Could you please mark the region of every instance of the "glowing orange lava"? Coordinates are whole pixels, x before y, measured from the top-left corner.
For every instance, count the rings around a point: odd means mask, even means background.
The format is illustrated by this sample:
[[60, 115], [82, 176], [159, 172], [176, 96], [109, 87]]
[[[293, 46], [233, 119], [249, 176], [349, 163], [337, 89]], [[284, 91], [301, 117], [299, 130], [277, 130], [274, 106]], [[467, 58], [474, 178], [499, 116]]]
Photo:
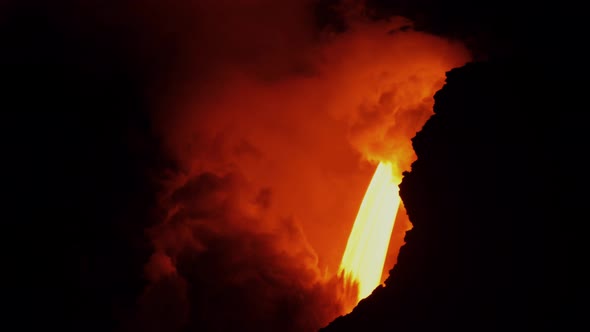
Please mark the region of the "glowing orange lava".
[[339, 273], [343, 276], [346, 283], [358, 285], [358, 300], [365, 298], [379, 285], [397, 212], [400, 205], [398, 182], [394, 177], [392, 163], [380, 162], [370, 183], [360, 207], [347, 243], [340, 267]]

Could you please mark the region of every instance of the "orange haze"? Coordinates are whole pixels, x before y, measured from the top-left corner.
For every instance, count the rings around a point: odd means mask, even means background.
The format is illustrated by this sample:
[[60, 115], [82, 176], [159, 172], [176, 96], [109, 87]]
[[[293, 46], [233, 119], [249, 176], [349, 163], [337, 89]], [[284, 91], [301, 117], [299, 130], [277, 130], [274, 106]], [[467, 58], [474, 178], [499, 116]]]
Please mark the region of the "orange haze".
[[349, 231], [377, 161], [392, 160], [397, 166], [397, 175], [408, 168], [414, 157], [410, 139], [432, 113], [433, 95], [443, 84], [445, 71], [466, 62], [466, 52], [459, 46], [438, 38], [417, 32], [386, 33], [391, 28], [384, 24], [357, 26], [357, 30], [325, 42], [322, 49], [309, 51], [316, 53], [312, 73], [293, 74], [284, 78], [266, 81], [238, 70], [220, 73], [223, 82], [207, 88], [194, 100], [188, 100], [175, 111], [180, 113], [165, 137], [172, 138], [170, 144], [184, 162], [189, 173], [198, 173], [207, 170], [222, 174], [231, 170], [238, 170], [259, 186], [272, 188], [274, 211], [281, 215], [295, 217], [301, 222], [310, 242], [319, 254], [321, 265], [333, 272], [337, 269]]
[[[187, 272], [179, 272], [179, 262], [192, 256], [193, 264], [205, 264], [198, 258], [219, 243], [231, 244], [245, 236], [265, 239], [265, 249], [274, 264], [296, 264], [284, 275], [293, 276], [310, 297], [327, 296], [328, 291], [312, 291], [336, 273], [363, 195], [378, 161], [393, 162], [395, 176], [399, 179], [402, 171], [409, 168], [414, 156], [410, 140], [432, 113], [433, 95], [443, 84], [445, 72], [466, 62], [469, 56], [460, 44], [422, 33], [399, 28], [409, 23], [400, 18], [387, 22], [371, 22], [359, 16], [349, 18], [349, 29], [343, 33], [320, 31], [315, 27], [309, 1], [204, 1], [181, 8], [185, 16], [195, 17], [183, 29], [190, 30], [176, 42], [184, 50], [178, 58], [178, 68], [163, 79], [158, 100], [161, 109], [155, 116], [159, 134], [181, 169], [169, 175], [169, 193], [163, 193], [162, 204], [169, 209], [167, 220], [150, 231], [156, 252], [147, 267], [151, 280], [155, 282], [165, 276], [174, 275], [182, 280], [179, 292], [191, 281]], [[257, 251], [244, 263], [238, 256], [252, 246], [245, 244], [220, 256], [227, 260], [227, 270], [237, 278], [226, 282], [238, 283], [247, 276], [236, 263], [251, 267], [266, 256]], [[398, 213], [384, 273], [394, 264], [405, 231], [411, 227], [404, 213]], [[335, 308], [297, 325], [303, 329], [320, 327], [343, 310]], [[180, 302], [191, 302], [183, 295]], [[282, 265], [273, 270], [281, 274]], [[192, 250], [193, 256], [184, 255]]]

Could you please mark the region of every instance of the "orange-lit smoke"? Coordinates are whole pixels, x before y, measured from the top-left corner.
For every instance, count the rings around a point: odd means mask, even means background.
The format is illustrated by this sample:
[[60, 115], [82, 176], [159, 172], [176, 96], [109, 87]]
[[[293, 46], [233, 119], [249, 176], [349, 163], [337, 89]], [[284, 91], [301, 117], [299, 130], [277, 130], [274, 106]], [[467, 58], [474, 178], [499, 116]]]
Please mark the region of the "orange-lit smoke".
[[[149, 230], [156, 251], [146, 267], [151, 282], [142, 299], [142, 312], [150, 313], [163, 293], [177, 308], [170, 315], [178, 326], [220, 326], [229, 329], [250, 327], [259, 330], [303, 331], [317, 329], [346, 310], [335, 276], [355, 217], [376, 163], [389, 162], [397, 180], [414, 158], [410, 139], [432, 113], [433, 93], [442, 86], [445, 72], [466, 62], [469, 57], [461, 45], [422, 33], [399, 28], [409, 23], [401, 19], [388, 22], [371, 22], [360, 17], [348, 22], [350, 28], [341, 34], [319, 31], [314, 24], [313, 1], [202, 1], [181, 10], [195, 26], [184, 27], [192, 32], [177, 41], [183, 50], [176, 69], [163, 82], [158, 100], [161, 110], [155, 116], [159, 134], [167, 148], [177, 161], [179, 170], [168, 175], [169, 191], [162, 194], [162, 205], [168, 212], [162, 223]], [[403, 238], [396, 231], [403, 233], [409, 224], [403, 223], [394, 229], [393, 239]], [[399, 249], [400, 243], [391, 245], [389, 259]], [[153, 322], [146, 325], [157, 331]]]

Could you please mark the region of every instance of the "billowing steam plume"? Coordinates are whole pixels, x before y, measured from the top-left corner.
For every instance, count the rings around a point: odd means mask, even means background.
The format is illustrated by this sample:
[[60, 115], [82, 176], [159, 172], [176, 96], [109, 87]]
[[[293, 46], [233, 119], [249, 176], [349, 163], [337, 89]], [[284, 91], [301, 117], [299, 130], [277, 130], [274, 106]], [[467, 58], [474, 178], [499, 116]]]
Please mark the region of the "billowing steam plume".
[[463, 64], [469, 57], [460, 45], [412, 30], [404, 19], [375, 23], [348, 12], [345, 33], [317, 28], [314, 1], [280, 1], [268, 0], [228, 1], [212, 0], [181, 4], [163, 12], [162, 27], [177, 32], [172, 43], [179, 51], [174, 65], [154, 89], [159, 109], [154, 116], [160, 137], [178, 163], [178, 170], [167, 175], [168, 191], [161, 194], [162, 208], [168, 216], [148, 231], [155, 250], [145, 269], [149, 284], [138, 304], [137, 316], [129, 328], [145, 331], [191, 330], [312, 331], [328, 323], [351, 305], [335, 275], [362, 196], [377, 162], [389, 161], [398, 176], [414, 158], [409, 140], [431, 114], [433, 93], [442, 86], [445, 71]]

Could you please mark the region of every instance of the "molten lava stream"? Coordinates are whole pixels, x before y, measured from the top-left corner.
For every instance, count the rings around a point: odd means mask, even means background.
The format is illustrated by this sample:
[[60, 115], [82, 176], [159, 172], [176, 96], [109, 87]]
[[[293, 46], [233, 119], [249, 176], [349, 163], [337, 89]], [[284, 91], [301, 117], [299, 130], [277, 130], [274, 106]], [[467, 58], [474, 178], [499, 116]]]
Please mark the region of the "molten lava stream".
[[368, 296], [379, 285], [397, 212], [400, 204], [399, 189], [393, 176], [393, 169], [390, 163], [381, 162], [378, 166], [365, 194], [353, 226], [340, 266], [339, 272], [347, 285], [358, 285], [358, 301]]

